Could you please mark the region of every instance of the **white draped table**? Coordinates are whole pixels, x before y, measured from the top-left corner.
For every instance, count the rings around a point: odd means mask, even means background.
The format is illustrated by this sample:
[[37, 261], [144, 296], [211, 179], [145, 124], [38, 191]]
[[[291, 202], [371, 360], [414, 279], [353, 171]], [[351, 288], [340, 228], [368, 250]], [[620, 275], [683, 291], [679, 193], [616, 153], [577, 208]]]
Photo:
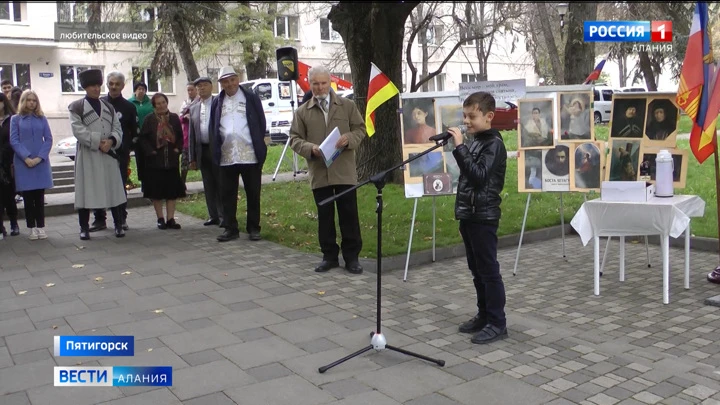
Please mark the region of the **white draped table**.
[[579, 235], [585, 247], [592, 238], [594, 242], [594, 295], [600, 295], [600, 237], [620, 237], [619, 280], [624, 282], [624, 244], [626, 236], [659, 235], [663, 262], [663, 304], [669, 304], [669, 237], [676, 238], [685, 233], [685, 288], [689, 289], [690, 239], [690, 218], [704, 216], [705, 203], [700, 197], [692, 195], [676, 195], [670, 198], [655, 197], [646, 202], [622, 202], [594, 200], [584, 202], [570, 223]]

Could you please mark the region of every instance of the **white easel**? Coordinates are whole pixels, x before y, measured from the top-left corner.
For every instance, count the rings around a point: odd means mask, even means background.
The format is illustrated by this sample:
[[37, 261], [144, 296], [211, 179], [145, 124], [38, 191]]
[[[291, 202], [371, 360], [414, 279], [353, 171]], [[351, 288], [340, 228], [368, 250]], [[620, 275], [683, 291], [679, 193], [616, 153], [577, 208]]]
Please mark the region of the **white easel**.
[[[527, 216], [532, 193], [528, 193], [525, 210], [522, 222], [521, 231], [519, 239], [518, 247], [516, 255], [515, 263], [513, 271], [513, 277], [516, 273], [519, 260], [520, 254], [526, 223]], [[566, 258], [565, 249], [565, 241], [564, 218], [564, 211], [563, 196], [563, 192], [559, 192], [560, 198], [560, 214], [561, 224], [562, 246], [562, 254], [563, 258]]]
[[[411, 222], [410, 232], [407, 252], [406, 257], [405, 269], [404, 274], [403, 281], [407, 281], [407, 277], [412, 244], [414, 233], [414, 225], [416, 217], [417, 207], [419, 199], [424, 197], [415, 197], [414, 200], [413, 212]], [[432, 197], [432, 262], [434, 263], [436, 259], [436, 197], [434, 194]]]

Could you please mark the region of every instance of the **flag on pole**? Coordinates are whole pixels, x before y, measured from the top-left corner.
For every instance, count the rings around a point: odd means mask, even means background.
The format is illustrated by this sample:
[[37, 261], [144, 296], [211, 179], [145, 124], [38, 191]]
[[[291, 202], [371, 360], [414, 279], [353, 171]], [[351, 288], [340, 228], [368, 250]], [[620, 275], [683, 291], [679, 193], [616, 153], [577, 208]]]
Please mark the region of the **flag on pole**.
[[375, 110], [381, 105], [386, 102], [399, 93], [399, 91], [389, 78], [385, 74], [380, 71], [378, 67], [371, 62], [371, 71], [367, 97], [366, 114], [365, 120], [367, 133], [369, 137], [373, 136], [375, 132]]
[[603, 68], [608, 56], [606, 55], [597, 65], [595, 68], [585, 80], [583, 84], [586, 85], [590, 84], [594, 81], [599, 79]]
[[714, 139], [716, 132], [716, 124], [717, 118], [720, 113], [720, 88], [718, 84], [716, 68], [712, 59], [712, 49], [708, 29], [708, 8], [706, 2], [698, 2], [695, 8], [684, 61], [682, 67], [676, 99], [678, 106], [684, 110], [693, 122], [693, 126], [690, 136], [689, 142], [691, 150], [700, 164], [714, 154]]

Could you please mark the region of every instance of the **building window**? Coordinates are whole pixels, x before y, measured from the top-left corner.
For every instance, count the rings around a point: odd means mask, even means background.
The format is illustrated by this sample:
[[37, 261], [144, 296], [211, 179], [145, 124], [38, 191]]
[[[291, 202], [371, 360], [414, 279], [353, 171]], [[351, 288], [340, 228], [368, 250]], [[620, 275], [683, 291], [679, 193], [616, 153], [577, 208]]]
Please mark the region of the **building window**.
[[470, 82], [476, 82], [480, 81], [480, 75], [476, 74], [462, 74], [461, 77], [461, 82], [465, 83]]
[[140, 12], [140, 16], [143, 21], [149, 21], [156, 20], [158, 17], [158, 11], [157, 7], [146, 7], [148, 8], [143, 8]]
[[298, 16], [278, 16], [275, 23], [274, 32], [275, 36], [287, 39], [299, 39], [299, 20]]
[[80, 22], [85, 24], [88, 20], [89, 11], [87, 2], [58, 2], [57, 5], [58, 22], [65, 23]]
[[[469, 37], [473, 37], [474, 35], [469, 28], [464, 27], [460, 27], [460, 40], [464, 40]], [[475, 40], [473, 39], [463, 43], [462, 46], [475, 46]]]
[[5, 20], [18, 22], [22, 21], [21, 2], [0, 2], [0, 20]]
[[174, 93], [174, 82], [172, 73], [160, 77], [152, 72], [151, 69], [145, 69], [137, 67], [132, 67], [133, 83], [133, 88], [137, 83], [144, 82], [147, 86], [147, 92], [150, 93], [162, 92], [168, 94]]
[[343, 42], [340, 34], [332, 28], [332, 24], [330, 20], [326, 18], [320, 18], [320, 27], [321, 39], [322, 41], [337, 42]]
[[10, 80], [14, 86], [18, 86], [24, 90], [31, 88], [30, 68], [30, 64], [18, 64], [4, 63], [0, 62], [0, 81], [6, 80]]
[[[85, 91], [80, 84], [78, 77], [81, 72], [91, 69], [98, 69], [103, 71], [103, 66], [88, 66], [66, 65], [60, 65], [61, 91], [64, 93], [75, 93]], [[103, 83], [103, 87], [102, 91], [108, 91]]]
[[427, 89], [428, 92], [432, 92], [436, 91], [439, 92], [444, 91], [445, 74], [443, 73], [437, 75], [432, 78], [426, 83]]
[[443, 26], [437, 25], [432, 25], [427, 28], [426, 33], [426, 45], [433, 45], [437, 46], [441, 44], [443, 33]]

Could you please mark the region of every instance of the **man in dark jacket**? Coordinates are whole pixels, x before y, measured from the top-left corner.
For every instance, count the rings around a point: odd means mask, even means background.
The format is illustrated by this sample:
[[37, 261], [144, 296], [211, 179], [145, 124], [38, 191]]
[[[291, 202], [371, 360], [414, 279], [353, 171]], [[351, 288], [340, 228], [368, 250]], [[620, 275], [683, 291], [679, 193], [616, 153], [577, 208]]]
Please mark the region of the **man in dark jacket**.
[[[118, 71], [113, 71], [107, 75], [107, 79], [108, 95], [100, 98], [110, 103], [113, 106], [118, 117], [121, 125], [123, 136], [121, 148], [117, 152], [119, 167], [124, 187], [128, 185], [128, 170], [131, 150], [133, 147], [133, 138], [137, 136], [137, 110], [134, 105], [122, 96], [122, 91], [125, 85], [125, 78], [124, 74]], [[88, 231], [93, 232], [106, 229], [106, 222], [107, 214], [105, 209], [99, 209], [94, 211], [94, 222]], [[121, 207], [123, 218], [122, 230], [128, 230], [127, 219], [127, 201]]]
[[217, 238], [221, 243], [239, 238], [238, 222], [236, 217], [237, 209], [238, 180], [241, 175], [247, 199], [247, 223], [246, 230], [251, 241], [260, 240], [260, 199], [262, 168], [267, 156], [267, 148], [265, 141], [266, 121], [262, 104], [258, 96], [239, 85], [239, 78], [233, 68], [228, 66], [222, 68], [219, 74], [219, 81], [223, 89], [212, 102], [209, 126], [210, 141], [213, 163], [219, 166], [221, 194], [225, 232]]

